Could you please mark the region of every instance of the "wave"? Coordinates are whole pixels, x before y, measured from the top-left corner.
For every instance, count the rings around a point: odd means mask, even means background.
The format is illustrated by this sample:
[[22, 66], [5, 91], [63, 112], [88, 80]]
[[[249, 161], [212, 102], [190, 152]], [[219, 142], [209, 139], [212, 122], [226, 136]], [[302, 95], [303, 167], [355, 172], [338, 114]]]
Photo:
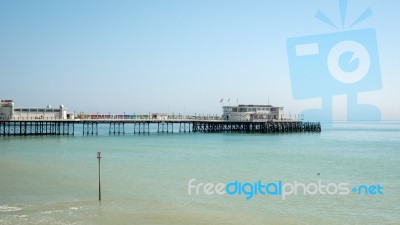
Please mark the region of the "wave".
[[0, 205], [0, 212], [8, 212], [19, 211], [23, 209], [19, 207], [15, 207], [6, 205]]

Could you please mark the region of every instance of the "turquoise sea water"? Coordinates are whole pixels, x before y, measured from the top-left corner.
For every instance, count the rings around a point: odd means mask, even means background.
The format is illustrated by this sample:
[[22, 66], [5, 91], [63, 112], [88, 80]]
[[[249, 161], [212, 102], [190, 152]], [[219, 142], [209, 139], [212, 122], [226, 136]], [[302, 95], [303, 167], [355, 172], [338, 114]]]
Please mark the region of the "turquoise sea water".
[[[324, 127], [322, 133], [284, 134], [206, 134], [196, 133], [135, 135], [131, 134], [116, 136], [107, 134], [107, 127], [103, 127], [99, 136], [29, 137], [0, 137], [0, 224], [400, 224], [400, 122], [382, 122], [378, 123], [337, 123], [332, 127]], [[292, 183], [296, 181], [306, 183], [348, 183], [350, 187], [364, 185], [383, 185], [383, 194], [370, 195], [353, 193], [346, 195], [292, 195], [283, 200], [281, 196], [257, 195], [247, 201], [245, 195], [222, 195], [188, 194], [188, 181], [195, 177], [196, 182], [227, 183], [237, 180], [243, 182], [281, 182]], [[102, 202], [98, 202], [98, 162], [96, 156], [97, 151], [103, 152], [102, 165]]]

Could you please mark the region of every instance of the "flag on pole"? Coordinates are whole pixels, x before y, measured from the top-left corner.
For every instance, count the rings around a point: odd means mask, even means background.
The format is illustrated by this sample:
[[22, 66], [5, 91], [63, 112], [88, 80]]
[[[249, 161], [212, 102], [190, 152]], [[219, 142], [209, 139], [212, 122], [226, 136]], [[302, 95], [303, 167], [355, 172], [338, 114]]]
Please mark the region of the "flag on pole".
[[230, 98], [228, 98], [227, 102], [230, 102]]
[[224, 102], [223, 101], [223, 98], [221, 98], [220, 103]]

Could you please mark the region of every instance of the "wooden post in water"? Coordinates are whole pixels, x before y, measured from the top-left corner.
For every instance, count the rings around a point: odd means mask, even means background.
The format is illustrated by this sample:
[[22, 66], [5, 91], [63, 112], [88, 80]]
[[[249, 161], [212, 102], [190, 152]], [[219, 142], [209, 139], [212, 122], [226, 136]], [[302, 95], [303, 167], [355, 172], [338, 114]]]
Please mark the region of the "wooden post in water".
[[99, 194], [98, 192], [99, 196], [99, 201], [101, 201], [101, 178], [100, 167], [101, 169], [100, 164], [101, 166], [100, 162], [102, 157], [101, 152], [97, 152], [98, 164], [98, 178], [99, 184], [98, 182]]

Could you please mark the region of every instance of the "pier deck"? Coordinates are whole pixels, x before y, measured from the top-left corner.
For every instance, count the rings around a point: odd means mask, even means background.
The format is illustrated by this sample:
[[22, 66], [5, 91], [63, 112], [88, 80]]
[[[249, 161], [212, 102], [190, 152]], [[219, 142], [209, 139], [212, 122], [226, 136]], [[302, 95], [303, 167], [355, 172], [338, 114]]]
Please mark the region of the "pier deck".
[[305, 132], [321, 132], [321, 126], [319, 122], [308, 122], [288, 120], [260, 121], [235, 121], [213, 120], [201, 120], [191, 119], [175, 120], [147, 119], [77, 119], [73, 120], [16, 120], [0, 121], [0, 136], [15, 136], [38, 135], [74, 135], [80, 133], [83, 135], [99, 135], [98, 124], [108, 124], [109, 130], [109, 134], [126, 134], [126, 127], [131, 126], [134, 134], [138, 134], [154, 132], [159, 133], [176, 133], [197, 132], [210, 133], [233, 132], [262, 133], [282, 133]]

